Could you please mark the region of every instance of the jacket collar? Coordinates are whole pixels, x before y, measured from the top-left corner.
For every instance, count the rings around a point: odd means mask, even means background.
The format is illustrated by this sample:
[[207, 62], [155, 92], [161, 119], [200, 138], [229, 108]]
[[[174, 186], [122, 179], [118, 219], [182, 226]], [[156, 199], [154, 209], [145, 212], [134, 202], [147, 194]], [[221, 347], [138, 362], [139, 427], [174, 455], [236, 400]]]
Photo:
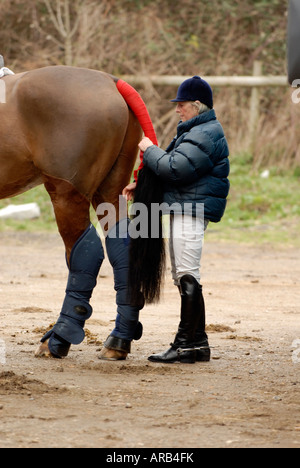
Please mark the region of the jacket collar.
[[177, 138], [184, 133], [189, 131], [194, 127], [208, 122], [214, 120], [216, 120], [216, 114], [214, 109], [210, 109], [212, 110], [203, 113], [185, 122], [180, 121], [177, 128]]

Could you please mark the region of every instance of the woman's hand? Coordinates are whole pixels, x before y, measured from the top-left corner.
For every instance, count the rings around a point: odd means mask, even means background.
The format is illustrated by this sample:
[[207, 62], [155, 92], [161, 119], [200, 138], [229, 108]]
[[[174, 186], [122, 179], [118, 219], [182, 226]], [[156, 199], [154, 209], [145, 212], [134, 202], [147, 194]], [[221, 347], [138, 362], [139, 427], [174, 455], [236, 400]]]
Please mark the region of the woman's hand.
[[135, 190], [137, 185], [136, 182], [130, 184], [124, 188], [122, 194], [126, 199], [128, 201], [132, 201], [133, 199]]
[[154, 144], [148, 137], [144, 137], [138, 145], [141, 151], [144, 152], [150, 147], [154, 145]]
[[[130, 184], [124, 188], [122, 194], [126, 199], [128, 201], [132, 201], [136, 187], [136, 182]], [[144, 137], [139, 144], [139, 149], [143, 152], [144, 152], [150, 147], [154, 145], [154, 144], [148, 137]]]

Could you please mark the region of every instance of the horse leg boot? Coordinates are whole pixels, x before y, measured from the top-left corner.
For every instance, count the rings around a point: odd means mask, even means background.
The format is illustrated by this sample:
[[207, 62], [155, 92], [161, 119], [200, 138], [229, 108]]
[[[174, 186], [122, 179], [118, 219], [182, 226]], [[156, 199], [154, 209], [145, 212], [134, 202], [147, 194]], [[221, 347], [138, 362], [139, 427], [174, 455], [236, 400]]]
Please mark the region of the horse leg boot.
[[181, 303], [181, 319], [176, 337], [174, 343], [171, 344], [171, 348], [164, 353], [153, 355], [148, 358], [151, 362], [172, 363], [176, 362], [189, 363], [195, 363], [197, 359], [197, 352], [195, 344], [197, 330], [201, 329], [199, 324], [203, 323], [203, 310], [200, 306], [201, 297], [202, 293], [201, 288], [197, 280], [191, 275], [185, 275], [180, 279]]
[[115, 328], [104, 343], [104, 347], [99, 355], [99, 359], [106, 360], [125, 360], [131, 351], [131, 342], [134, 340], [139, 340], [142, 336], [143, 329], [142, 325], [139, 321], [139, 312], [144, 306], [144, 301], [141, 293], [141, 300], [139, 304], [132, 304], [130, 300], [130, 292], [128, 286], [129, 258], [129, 248], [130, 240], [128, 231], [129, 219], [126, 218], [120, 221], [108, 234], [106, 238], [106, 248], [108, 257], [113, 269], [116, 295], [117, 313]]
[[[41, 342], [44, 343], [49, 340], [47, 344], [52, 357], [59, 358], [67, 357], [71, 344], [80, 344], [83, 340], [85, 336], [84, 329], [85, 321], [91, 317], [92, 313], [92, 308], [89, 303], [93, 290], [96, 285], [99, 271], [104, 258], [104, 253], [101, 241], [96, 231], [95, 227], [91, 224], [75, 244], [72, 249], [69, 261], [69, 275], [65, 298], [61, 313], [55, 326], [42, 338]], [[35, 355], [40, 356], [39, 349]]]

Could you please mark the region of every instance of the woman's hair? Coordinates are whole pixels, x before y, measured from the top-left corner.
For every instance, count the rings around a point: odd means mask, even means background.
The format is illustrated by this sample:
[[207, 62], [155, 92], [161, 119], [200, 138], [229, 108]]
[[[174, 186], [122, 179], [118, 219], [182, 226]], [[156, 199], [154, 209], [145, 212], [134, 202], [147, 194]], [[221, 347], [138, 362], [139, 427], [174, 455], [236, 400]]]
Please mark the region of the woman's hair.
[[207, 105], [202, 103], [199, 101], [194, 101], [196, 102], [192, 102], [192, 105], [198, 109], [198, 113], [201, 114], [203, 113], [211, 110]]

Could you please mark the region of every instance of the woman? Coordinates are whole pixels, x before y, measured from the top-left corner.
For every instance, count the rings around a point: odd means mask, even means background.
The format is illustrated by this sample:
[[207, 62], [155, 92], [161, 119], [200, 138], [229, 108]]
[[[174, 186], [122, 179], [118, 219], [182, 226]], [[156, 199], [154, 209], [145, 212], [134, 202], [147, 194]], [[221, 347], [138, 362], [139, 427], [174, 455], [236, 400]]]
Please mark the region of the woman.
[[[177, 135], [165, 151], [153, 144], [149, 138], [143, 138], [138, 147], [144, 152], [142, 163], [164, 181], [164, 201], [176, 208], [171, 217], [170, 252], [173, 279], [181, 294], [181, 319], [175, 341], [166, 352], [148, 357], [151, 362], [172, 363], [177, 361], [188, 363], [210, 360], [210, 350], [207, 335], [205, 331], [205, 307], [200, 280], [200, 269], [204, 232], [209, 222], [219, 222], [223, 216], [230, 187], [228, 178], [230, 169], [228, 157], [229, 153], [227, 142], [221, 125], [218, 121], [213, 107], [213, 94], [210, 85], [197, 75], [181, 83], [176, 98], [170, 102], [177, 102], [176, 112], [181, 118], [177, 130]], [[123, 193], [128, 199], [132, 198], [136, 183], [126, 186]]]

